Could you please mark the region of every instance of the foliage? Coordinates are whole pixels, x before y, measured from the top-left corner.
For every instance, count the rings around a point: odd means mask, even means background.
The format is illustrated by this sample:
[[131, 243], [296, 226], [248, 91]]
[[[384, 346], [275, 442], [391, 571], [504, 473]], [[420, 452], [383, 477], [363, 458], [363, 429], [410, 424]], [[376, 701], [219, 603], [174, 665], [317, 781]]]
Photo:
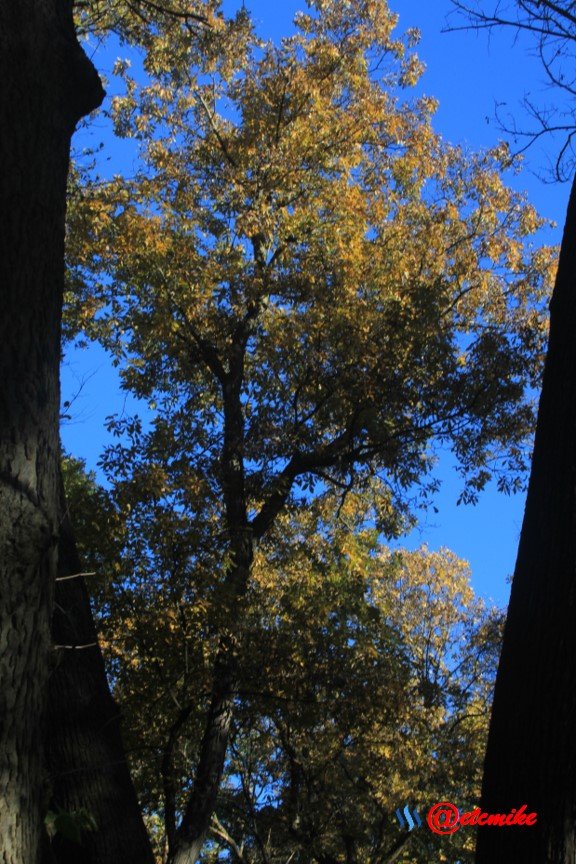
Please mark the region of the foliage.
[[120, 554], [123, 535], [122, 521], [108, 494], [97, 481], [95, 472], [87, 471], [84, 461], [64, 453], [61, 465], [66, 493], [66, 505], [75, 530], [75, 541], [79, 555], [88, 570], [101, 570], [104, 565], [112, 561]]
[[110, 38], [111, 34], [123, 45], [135, 50], [145, 69], [153, 74], [159, 70], [169, 71], [177, 77], [179, 69], [193, 63], [203, 66], [217, 65], [227, 58], [236, 56], [238, 42], [245, 30], [250, 28], [250, 19], [242, 8], [234, 17], [224, 17], [220, 0], [132, 0], [75, 0], [74, 7], [77, 34], [84, 40], [96, 44]]
[[[242, 670], [222, 791], [202, 860], [208, 862], [229, 857], [254, 862], [298, 860], [345, 861], [350, 853], [358, 860], [385, 861], [387, 852], [403, 839], [393, 812], [409, 801], [424, 810], [436, 800], [447, 798], [467, 808], [477, 802], [492, 683], [500, 639], [501, 617], [472, 596], [467, 565], [446, 550], [390, 551], [379, 543], [374, 531], [359, 530], [360, 504], [351, 495], [336, 518], [337, 500], [326, 495], [320, 503], [284, 514], [275, 534], [259, 550], [243, 615]], [[117, 698], [121, 701], [133, 773], [160, 853], [165, 847], [166, 791], [173, 789], [175, 810], [181, 813], [199, 748], [220, 614], [208, 583], [186, 602], [182, 601], [190, 583], [180, 559], [186, 548], [176, 546], [171, 561], [165, 553], [170, 537], [161, 545], [155, 542], [148, 580], [134, 579], [129, 549], [123, 559], [102, 560], [95, 593], [106, 613], [99, 621]], [[464, 831], [443, 843], [425, 831], [407, 837], [400, 861], [422, 864], [430, 860], [471, 860], [472, 837]], [[78, 526], [81, 539], [94, 547], [100, 540], [90, 538], [97, 517]], [[83, 511], [101, 513], [101, 500], [92, 498], [87, 483]]]
[[[391, 35], [393, 18], [380, 3], [338, 7], [324, 4], [321, 15], [300, 17], [301, 33], [278, 48], [257, 44], [246, 32], [245, 58], [233, 57], [234, 68], [176, 83], [161, 74], [141, 89], [126, 76], [128, 93], [115, 104], [118, 132], [141, 138], [144, 167], [132, 181], [124, 178], [82, 190], [71, 217], [70, 259], [85, 290], [80, 305], [87, 331], [105, 342], [122, 362], [123, 383], [159, 412], [157, 427], [137, 448], [172, 449], [172, 460], [187, 457], [193, 440], [200, 456], [189, 470], [211, 500], [219, 497], [216, 465], [222, 445], [223, 379], [234, 374], [245, 427], [246, 494], [255, 510], [275, 493], [285, 465], [287, 486], [330, 468], [339, 481], [364, 481], [375, 471], [403, 489], [417, 481], [431, 464], [430, 439], [448, 440], [473, 482], [468, 491], [481, 487], [500, 458], [510, 471], [523, 465], [522, 443], [534, 419], [522, 391], [539, 377], [543, 331], [542, 303], [546, 290], [547, 251], [525, 255], [522, 243], [539, 223], [534, 211], [504, 186], [499, 175], [509, 159], [504, 148], [470, 160], [435, 137], [430, 124], [434, 101], [424, 98], [413, 106], [392, 97], [392, 86], [412, 80], [419, 65]], [[106, 464], [116, 472], [111, 452]]]
[[61, 811], [48, 811], [45, 817], [44, 822], [48, 836], [52, 840], [56, 835], [60, 835], [64, 838], [77, 844], [81, 844], [82, 840], [82, 833], [86, 831], [97, 831], [97, 824], [92, 814], [84, 808], [79, 810], [71, 812]]
[[[505, 146], [473, 157], [443, 143], [432, 129], [433, 100], [404, 98], [422, 68], [410, 44], [393, 36], [395, 16], [377, 0], [317, 0], [297, 20], [297, 33], [277, 46], [257, 40], [245, 14], [229, 25], [235, 50], [204, 57], [195, 66], [175, 49], [167, 65], [147, 54], [144, 81], [132, 78], [126, 62], [116, 65], [127, 91], [113, 105], [117, 133], [138, 139], [142, 158], [134, 177], [79, 183], [71, 200], [69, 229], [70, 323], [110, 349], [127, 389], [148, 402], [151, 420], [109, 418], [117, 442], [104, 453], [102, 465], [114, 487], [113, 501], [125, 525], [124, 562], [117, 564], [116, 590], [124, 606], [107, 640], [118, 693], [137, 691], [124, 682], [131, 670], [153, 669], [160, 715], [149, 710], [152, 691], [139, 690], [140, 710], [153, 739], [166, 741], [162, 771], [171, 862], [195, 857], [210, 825], [221, 775], [230, 777], [231, 744], [243, 753], [258, 728], [267, 728], [254, 750], [257, 770], [271, 788], [291, 763], [272, 718], [241, 696], [250, 675], [254, 608], [262, 614], [271, 600], [257, 588], [264, 560], [274, 573], [288, 569], [281, 539], [305, 533], [311, 549], [323, 542], [339, 509], [353, 501], [356, 527], [396, 535], [405, 527], [415, 489], [425, 494], [437, 444], [450, 446], [467, 481], [462, 497], [471, 501], [494, 473], [503, 489], [516, 488], [534, 415], [525, 390], [539, 381], [551, 252], [531, 248], [529, 240], [541, 223], [533, 209], [505, 186], [501, 174], [511, 164]], [[354, 673], [362, 664], [385, 677], [393, 692], [402, 689], [391, 673], [391, 623], [377, 631], [327, 587], [331, 602], [346, 609], [334, 650], [359, 719], [347, 718], [336, 689], [324, 682], [326, 714], [309, 714], [310, 728], [319, 731], [320, 762], [327, 764], [340, 745], [330, 737], [336, 714], [362, 739], [353, 724], [373, 715], [366, 701], [371, 684]], [[269, 644], [282, 620], [255, 629], [259, 639], [254, 659], [273, 691], [286, 695], [292, 687], [318, 693], [322, 683], [300, 685], [290, 674], [312, 675], [312, 658], [333, 648], [324, 642], [326, 608], [315, 609], [320, 628], [301, 638], [303, 653], [294, 655], [286, 638]], [[181, 628], [186, 632], [183, 666], [166, 691], [165, 651]], [[175, 766], [176, 744], [185, 725], [189, 743], [183, 772]], [[359, 814], [357, 844], [370, 846], [371, 816]], [[303, 743], [308, 724], [294, 712], [289, 727]], [[287, 607], [297, 629], [301, 612], [287, 587]], [[265, 664], [275, 651], [281, 683]], [[338, 840], [318, 840], [339, 859]], [[322, 526], [307, 532], [305, 510]], [[360, 628], [363, 638], [350, 649], [351, 629]], [[157, 812], [156, 793], [147, 809]], [[385, 614], [377, 605], [374, 623]], [[175, 814], [184, 814], [177, 832]]]

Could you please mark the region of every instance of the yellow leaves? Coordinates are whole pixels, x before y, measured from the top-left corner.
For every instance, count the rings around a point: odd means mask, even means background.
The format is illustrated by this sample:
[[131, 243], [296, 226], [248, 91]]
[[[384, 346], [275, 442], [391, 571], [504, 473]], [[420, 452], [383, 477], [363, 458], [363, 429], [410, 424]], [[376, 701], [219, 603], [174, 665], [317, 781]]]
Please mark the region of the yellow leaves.
[[[430, 641], [429, 659], [436, 659], [429, 633], [439, 622], [469, 620], [473, 598], [466, 592], [465, 565], [448, 552], [430, 553], [425, 550], [395, 556], [378, 546], [373, 532], [356, 532], [345, 526], [363, 515], [362, 496], [354, 492], [342, 503], [342, 523], [334, 519], [335, 498], [283, 517], [276, 542], [263, 544], [258, 550], [249, 595], [236, 630], [242, 631], [240, 692], [236, 705], [235, 736], [225, 771], [232, 790], [240, 777], [247, 791], [263, 785], [276, 802], [274, 808], [255, 808], [256, 819], [267, 817], [271, 850], [282, 851], [281, 830], [293, 805], [306, 814], [325, 848], [339, 848], [331, 812], [345, 814], [347, 830], [358, 830], [358, 853], [369, 855], [365, 840], [382, 821], [382, 809], [391, 813], [417, 789], [424, 800], [448, 795], [453, 787], [461, 795], [460, 777], [447, 775], [447, 768], [464, 760], [468, 773], [481, 762], [481, 753], [471, 753], [461, 739], [448, 755], [450, 738], [444, 699], [448, 699], [447, 680], [440, 687], [440, 702], [427, 704], [420, 692], [424, 640]], [[205, 701], [221, 623], [213, 598], [213, 584], [196, 573], [194, 600], [173, 600], [190, 590], [190, 582], [177, 572], [165, 575], [161, 591], [120, 593], [106, 627], [114, 634], [107, 642], [108, 652], [115, 643], [116, 678], [138, 771], [150, 772], [143, 783], [153, 801], [160, 781], [150, 769], [149, 751], [163, 741], [180, 706], [195, 697], [199, 703], [182, 736], [176, 759], [178, 776], [190, 776], [190, 761], [201, 740]], [[470, 670], [465, 662], [450, 683], [451, 699]], [[443, 658], [446, 664], [459, 665], [450, 648]], [[482, 720], [475, 718], [475, 735], [482, 732]], [[484, 706], [478, 701], [473, 714], [481, 714]], [[384, 847], [392, 841], [385, 828]], [[463, 716], [459, 730], [469, 722]], [[234, 808], [244, 807], [234, 798]]]
[[525, 203], [520, 214], [520, 229], [524, 236], [533, 235], [543, 224], [543, 219], [538, 214], [534, 207]]
[[425, 64], [415, 55], [411, 55], [402, 63], [402, 71], [400, 79], [400, 85], [404, 87], [410, 87], [415, 86], [425, 70]]
[[125, 76], [128, 71], [131, 67], [131, 62], [129, 58], [118, 58], [114, 62], [112, 69], [112, 75], [114, 76], [121, 77]]
[[[521, 311], [508, 302], [506, 273], [484, 276], [492, 266], [521, 276], [527, 265], [521, 238], [539, 225], [534, 210], [517, 208], [498, 171], [510, 156], [502, 145], [475, 162], [442, 145], [429, 123], [437, 103], [424, 97], [412, 106], [394, 101], [391, 85], [413, 83], [421, 68], [419, 61], [391, 40], [396, 18], [383, 2], [322, 3], [315, 18], [299, 17], [300, 32], [278, 49], [255, 40], [246, 21], [229, 28], [220, 22], [215, 39], [237, 39], [233, 81], [216, 62], [210, 83], [198, 84], [197, 70], [170, 77], [151, 61], [147, 71], [158, 76], [137, 92], [122, 63], [116, 70], [126, 77], [127, 93], [113, 104], [122, 127], [144, 138], [150, 174], [129, 189], [135, 204], [112, 216], [112, 224], [102, 223], [96, 211], [89, 217], [103, 242], [113, 233], [120, 273], [135, 276], [136, 285], [173, 283], [188, 294], [190, 319], [209, 332], [223, 352], [229, 347], [229, 332], [221, 333], [220, 303], [238, 315], [268, 284], [317, 307], [317, 312], [294, 305], [289, 334], [291, 342], [316, 342], [316, 333], [332, 321], [339, 335], [349, 328], [350, 351], [331, 361], [346, 366], [352, 354], [375, 353], [370, 343], [376, 328], [368, 305], [357, 302], [359, 292], [369, 290], [382, 301], [392, 296], [400, 298], [404, 319], [431, 333], [438, 325], [431, 312], [441, 304], [428, 303], [429, 320], [415, 304], [414, 282], [424, 279], [433, 287], [442, 281], [446, 307], [458, 310], [463, 328], [481, 312], [496, 322], [513, 327]], [[378, 43], [389, 55], [391, 75], [383, 80], [370, 79], [364, 53]], [[255, 280], [254, 238], [269, 267], [265, 280]], [[411, 341], [395, 347], [409, 361]], [[288, 338], [280, 326], [273, 333], [283, 346]], [[324, 365], [330, 353], [326, 346], [316, 359]], [[162, 333], [183, 334], [164, 325]], [[465, 302], [455, 299], [464, 285]], [[408, 43], [414, 44], [417, 34], [408, 32]]]
[[[457, 712], [463, 729], [475, 686], [482, 709], [488, 672], [473, 653], [460, 653], [477, 636], [473, 619], [486, 615], [469, 588], [467, 566], [447, 551], [392, 552], [377, 544], [377, 532], [400, 533], [405, 515], [390, 487], [411, 488], [429, 468], [434, 430], [457, 447], [467, 468], [483, 466], [493, 455], [481, 442], [506, 438], [508, 416], [526, 417], [518, 389], [508, 396], [508, 382], [535, 365], [533, 340], [543, 317], [534, 309], [551, 257], [532, 255], [523, 242], [539, 221], [502, 183], [503, 149], [474, 158], [446, 146], [432, 130], [433, 99], [408, 104], [394, 89], [415, 83], [423, 66], [392, 33], [396, 20], [382, 0], [317, 0], [315, 16], [299, 17], [300, 31], [278, 49], [255, 40], [246, 21], [216, 26], [213, 45], [190, 70], [190, 49], [161, 37], [146, 62], [150, 80], [138, 89], [121, 65], [128, 92], [112, 105], [119, 131], [142, 139], [142, 164], [134, 180], [117, 179], [89, 192], [71, 211], [72, 256], [88, 302], [83, 316], [125, 357], [124, 384], [158, 412], [155, 428], [107, 463], [128, 480], [116, 488], [129, 529], [125, 565], [115, 573], [116, 595], [108, 599], [108, 646], [118, 671], [117, 685], [146, 745], [154, 748], [174, 717], [174, 704], [193, 698], [200, 704], [184, 736], [191, 750], [178, 755], [180, 772], [187, 775], [201, 738], [201, 719], [220, 633], [237, 628], [241, 683], [235, 744], [241, 753], [230, 779], [247, 770], [242, 751], [252, 754], [264, 788], [276, 788], [281, 819], [292, 758], [321, 790], [321, 802], [298, 801], [308, 815], [318, 806], [322, 825], [333, 825], [330, 808], [350, 808], [361, 838], [373, 832], [379, 804], [391, 809], [424, 777], [429, 791], [441, 788], [446, 764], [455, 770], [448, 719]], [[283, 465], [321, 455], [311, 471], [296, 479], [285, 508], [257, 551], [245, 597], [231, 582], [235, 560], [226, 544], [222, 442], [224, 393], [238, 370], [243, 374], [239, 396], [247, 509], [253, 516], [272, 493]], [[490, 370], [496, 370], [494, 401], [479, 409], [471, 396]], [[384, 53], [381, 77], [370, 73], [369, 55]], [[479, 755], [460, 743], [459, 758], [478, 765]]]

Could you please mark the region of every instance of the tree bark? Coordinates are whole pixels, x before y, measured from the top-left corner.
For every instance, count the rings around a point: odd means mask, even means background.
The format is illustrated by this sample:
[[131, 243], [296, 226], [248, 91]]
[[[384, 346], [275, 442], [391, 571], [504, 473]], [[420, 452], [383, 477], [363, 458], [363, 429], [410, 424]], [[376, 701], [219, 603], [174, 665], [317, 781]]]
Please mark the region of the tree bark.
[[539, 411], [529, 487], [496, 686], [483, 780], [482, 809], [488, 812], [505, 813], [526, 803], [528, 811], [538, 813], [535, 827], [479, 828], [476, 864], [573, 864], [576, 859], [576, 411], [576, 180], [571, 192], [551, 310], [550, 334]]
[[59, 541], [58, 579], [56, 585], [52, 632], [56, 658], [49, 685], [46, 757], [51, 794], [51, 807], [69, 812], [84, 808], [95, 818], [97, 831], [83, 833], [81, 847], [57, 835], [52, 842], [52, 854], [57, 864], [76, 864], [81, 856], [82, 864], [154, 864], [154, 858], [124, 754], [120, 725], [120, 713], [110, 693], [84, 579], [76, 576], [82, 569], [68, 517], [64, 508]]
[[0, 288], [2, 304], [0, 320], [0, 626], [0, 861], [4, 864], [34, 864], [39, 860], [46, 795], [43, 761], [43, 725], [49, 664], [52, 580], [55, 574], [58, 510], [60, 320], [63, 288], [65, 203], [70, 137], [79, 118], [99, 105], [103, 92], [97, 75], [75, 40], [70, 4], [61, 0], [21, 0], [0, 4], [0, 214]]

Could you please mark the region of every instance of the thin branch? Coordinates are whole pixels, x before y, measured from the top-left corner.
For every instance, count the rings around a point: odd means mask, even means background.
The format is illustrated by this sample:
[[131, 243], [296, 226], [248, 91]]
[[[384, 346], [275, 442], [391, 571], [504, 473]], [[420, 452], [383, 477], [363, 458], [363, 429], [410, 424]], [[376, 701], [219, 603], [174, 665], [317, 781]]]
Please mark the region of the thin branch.
[[[175, 302], [173, 297], [170, 296], [176, 310], [180, 314], [189, 334], [200, 353], [203, 360], [222, 386], [224, 387], [228, 380], [228, 376], [218, 353], [216, 346], [200, 335], [191, 322], [183, 309]], [[175, 333], [177, 337], [189, 344], [176, 328]]]
[[59, 649], [72, 650], [83, 650], [89, 648], [98, 646], [98, 641], [90, 643], [79, 645], [54, 645], [53, 648], [55, 650]]
[[173, 756], [180, 731], [189, 718], [195, 705], [190, 703], [181, 709], [170, 729], [162, 755], [161, 769], [164, 797], [164, 820], [169, 852], [173, 849], [176, 836], [176, 793], [174, 779], [174, 773]]
[[138, 0], [138, 4], [170, 17], [177, 18], [186, 21], [192, 20], [210, 27], [208, 18], [202, 14], [166, 7], [156, 3], [151, 0]]
[[385, 851], [377, 860], [376, 864], [393, 864], [397, 859], [412, 836], [411, 832], [402, 836]]
[[220, 839], [224, 840], [231, 848], [239, 861], [244, 862], [244, 848], [243, 843], [239, 846], [219, 820], [215, 812], [212, 816], [212, 823], [210, 829], [212, 833]]
[[69, 580], [78, 578], [95, 576], [97, 572], [81, 572], [74, 574], [55, 578], [55, 581], [58, 582], [68, 581]]
[[236, 162], [230, 153], [226, 142], [217, 126], [214, 116], [200, 91], [196, 91], [196, 94], [203, 108], [208, 119], [209, 124], [217, 139], [223, 154], [230, 165], [236, 169], [238, 167]]

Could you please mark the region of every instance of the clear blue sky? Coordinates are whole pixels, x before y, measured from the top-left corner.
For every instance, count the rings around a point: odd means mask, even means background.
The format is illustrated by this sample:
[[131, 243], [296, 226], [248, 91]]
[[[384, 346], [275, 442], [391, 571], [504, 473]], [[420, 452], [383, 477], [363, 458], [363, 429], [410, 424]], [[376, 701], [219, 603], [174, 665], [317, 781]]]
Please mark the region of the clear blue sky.
[[[391, 0], [390, 7], [400, 15], [399, 29], [417, 26], [423, 35], [418, 53], [428, 68], [418, 89], [440, 100], [435, 126], [449, 142], [466, 144], [475, 149], [494, 145], [503, 135], [495, 120], [495, 104], [504, 105], [521, 121], [523, 115], [520, 101], [528, 93], [551, 101], [557, 94], [544, 91], [544, 75], [537, 57], [530, 55], [528, 43], [515, 42], [511, 32], [494, 33], [489, 40], [486, 34], [442, 33], [451, 6], [449, 0]], [[423, 514], [421, 525], [403, 544], [412, 547], [427, 543], [432, 550], [444, 545], [471, 563], [474, 590], [501, 605], [506, 604], [509, 591], [507, 580], [513, 569], [524, 504], [523, 496], [505, 497], [489, 487], [476, 507], [455, 505], [462, 485], [447, 461], [441, 467], [442, 489], [436, 501], [437, 513]], [[62, 375], [63, 400], [77, 394], [69, 412], [72, 418], [63, 428], [64, 446], [75, 455], [84, 457], [89, 467], [94, 469], [107, 437], [104, 427], [105, 416], [123, 409], [133, 411], [136, 403], [119, 391], [117, 378], [102, 350], [96, 347], [67, 356]], [[553, 142], [544, 142], [526, 156], [526, 168], [520, 175], [509, 180], [516, 188], [525, 189], [541, 214], [557, 222], [557, 227], [544, 238], [546, 242], [559, 242], [569, 191], [566, 185], [545, 183], [540, 179], [554, 153]], [[268, 0], [245, 0], [246, 7], [252, 11], [262, 35], [273, 39], [290, 32], [293, 13], [304, 4], [288, 0], [273, 4]], [[107, 134], [105, 121], [97, 118], [92, 127], [104, 142], [110, 167], [127, 152]], [[99, 69], [105, 72], [111, 65], [110, 53], [96, 50], [93, 59]], [[227, 0], [225, 7], [229, 12], [236, 4]]]

